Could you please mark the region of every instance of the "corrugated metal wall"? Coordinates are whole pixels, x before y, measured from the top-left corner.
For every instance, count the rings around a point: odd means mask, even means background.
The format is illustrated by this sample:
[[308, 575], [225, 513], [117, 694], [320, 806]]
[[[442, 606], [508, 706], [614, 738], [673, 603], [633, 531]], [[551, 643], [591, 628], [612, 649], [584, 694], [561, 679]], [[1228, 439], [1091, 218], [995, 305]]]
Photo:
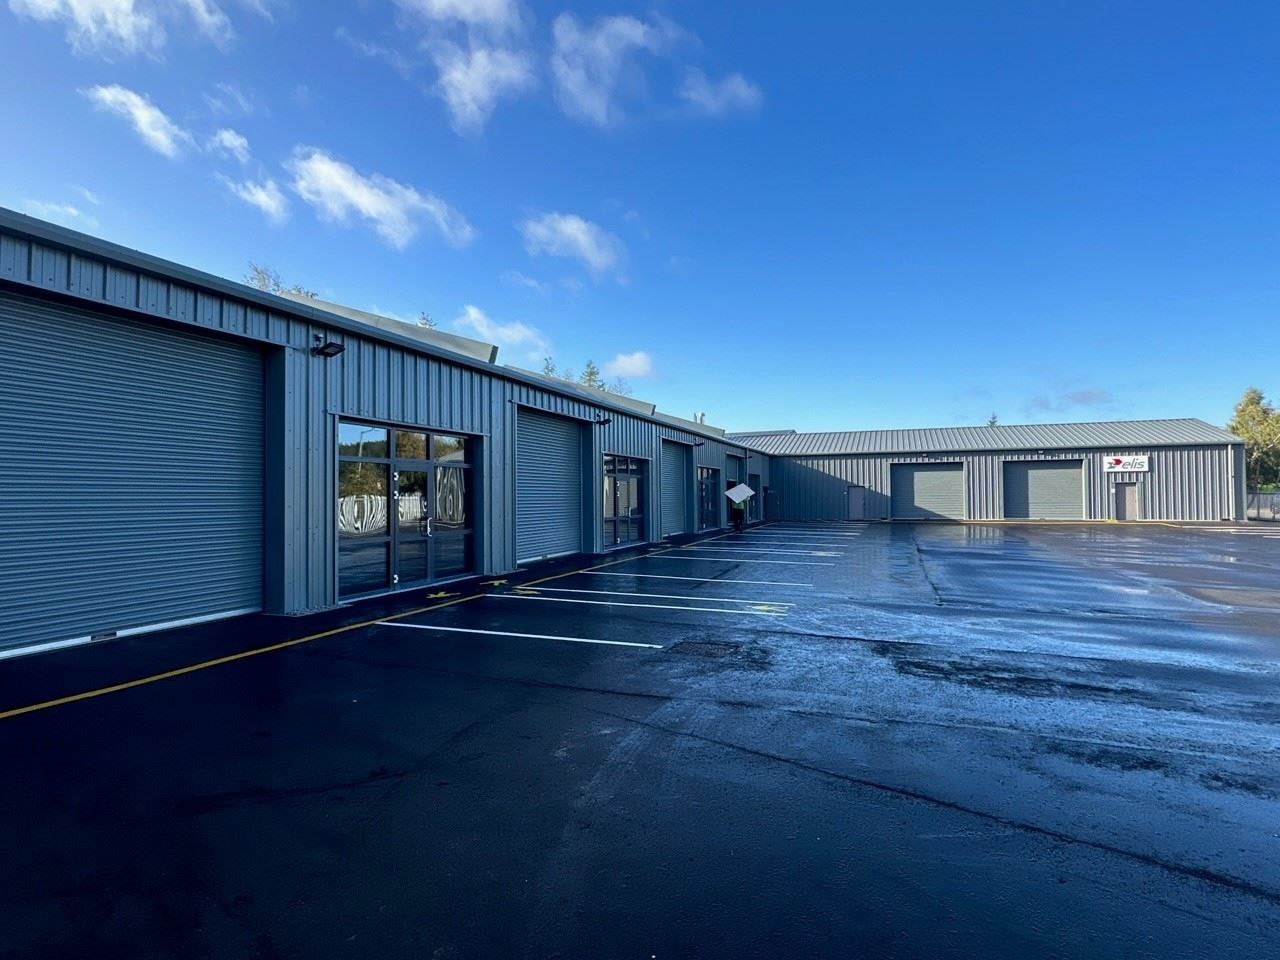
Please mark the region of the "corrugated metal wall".
[[[890, 517], [890, 467], [895, 463], [958, 461], [964, 464], [967, 519], [1003, 519], [1003, 464], [1010, 460], [1085, 460], [1086, 519], [1113, 519], [1112, 483], [1118, 480], [1138, 481], [1144, 519], [1188, 520], [1193, 521], [1238, 518], [1237, 474], [1233, 465], [1238, 456], [1234, 448], [1217, 446], [1057, 451], [1045, 454], [1020, 452], [901, 456], [772, 457], [772, 469], [781, 493], [783, 519], [844, 519], [847, 508], [847, 487], [852, 483], [867, 487], [866, 514], [869, 520]], [[1103, 470], [1103, 456], [1149, 454], [1150, 473], [1106, 475]]]
[[[651, 463], [646, 488], [649, 537], [658, 539], [660, 442], [664, 437], [692, 446], [694, 463], [724, 470], [727, 453], [748, 457], [748, 470], [761, 472], [768, 484], [768, 458], [711, 437], [503, 377], [498, 371], [461, 365], [288, 313], [204, 288], [199, 274], [174, 268], [175, 280], [26, 236], [0, 229], [0, 284], [27, 291], [41, 291], [100, 313], [139, 315], [179, 327], [206, 329], [260, 344], [266, 358], [266, 607], [273, 612], [294, 613], [331, 607], [336, 601], [336, 421], [338, 416], [469, 434], [478, 441], [480, 453], [476, 469], [482, 503], [477, 545], [477, 568], [485, 574], [515, 570], [515, 422], [521, 405], [592, 423], [607, 418], [611, 422], [590, 428], [591, 502], [585, 506], [595, 531], [595, 550], [603, 549], [601, 517], [602, 455], [608, 453], [637, 457]], [[329, 361], [309, 353], [316, 336], [344, 344], [345, 353]]]

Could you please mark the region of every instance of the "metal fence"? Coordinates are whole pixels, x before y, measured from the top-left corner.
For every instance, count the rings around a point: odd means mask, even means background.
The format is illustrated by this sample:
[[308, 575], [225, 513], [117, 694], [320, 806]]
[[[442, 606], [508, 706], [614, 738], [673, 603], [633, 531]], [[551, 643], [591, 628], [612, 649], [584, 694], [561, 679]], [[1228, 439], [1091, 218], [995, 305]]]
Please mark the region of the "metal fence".
[[1266, 493], [1257, 491], [1248, 493], [1246, 517], [1251, 520], [1280, 521], [1280, 492], [1274, 492]]

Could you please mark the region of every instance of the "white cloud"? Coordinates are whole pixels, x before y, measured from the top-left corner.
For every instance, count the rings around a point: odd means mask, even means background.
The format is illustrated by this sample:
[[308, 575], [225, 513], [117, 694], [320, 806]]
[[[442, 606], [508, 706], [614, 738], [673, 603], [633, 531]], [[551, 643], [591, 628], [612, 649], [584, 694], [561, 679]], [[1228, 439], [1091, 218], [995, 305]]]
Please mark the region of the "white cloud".
[[311, 147], [297, 147], [286, 166], [293, 178], [291, 188], [324, 219], [345, 224], [353, 214], [370, 223], [381, 238], [393, 248], [402, 249], [412, 241], [425, 221], [435, 228], [447, 243], [455, 247], [465, 246], [474, 238], [475, 230], [462, 214], [439, 198], [376, 173], [366, 176], [320, 149]]
[[546, 288], [540, 281], [517, 270], [506, 270], [500, 276], [500, 281], [506, 285], [526, 288], [540, 294], [545, 294]]
[[553, 22], [553, 50], [551, 60], [558, 104], [567, 115], [603, 127], [619, 119], [622, 113], [615, 100], [615, 95], [633, 54], [640, 52], [655, 54], [665, 53], [683, 33], [671, 22], [655, 17], [651, 24], [629, 16], [604, 17], [587, 28], [572, 13], [563, 13]]
[[235, 181], [218, 173], [218, 179], [227, 187], [230, 192], [244, 202], [259, 209], [273, 224], [281, 224], [288, 219], [288, 200], [274, 180], [269, 178], [262, 182], [246, 181]]
[[238, 132], [228, 128], [221, 128], [209, 139], [207, 147], [210, 151], [219, 152], [234, 158], [243, 165], [248, 163], [250, 159], [250, 150], [247, 138]]
[[452, 43], [440, 43], [432, 54], [440, 74], [435, 90], [449, 108], [455, 131], [463, 135], [474, 135], [482, 130], [500, 99], [513, 97], [535, 85], [536, 79], [531, 58], [526, 53], [495, 47], [473, 46], [465, 50]]
[[96, 193], [83, 186], [78, 185], [73, 188], [89, 203], [96, 206], [100, 204], [100, 199]]
[[520, 11], [516, 0], [396, 0], [401, 9], [435, 21], [455, 21], [474, 27], [485, 27], [498, 30], [510, 30], [518, 26], [520, 21]]
[[526, 249], [531, 255], [546, 254], [556, 256], [578, 258], [597, 275], [617, 267], [625, 253], [625, 248], [620, 240], [597, 225], [576, 215], [551, 212], [527, 219], [518, 224]]
[[[229, 17], [215, 0], [71, 0], [9, 0], [9, 7], [17, 15], [40, 21], [63, 24], [68, 42], [77, 54], [108, 57], [141, 55], [158, 56], [165, 45], [167, 36], [163, 21], [180, 17], [184, 11], [191, 19], [200, 33], [222, 48], [234, 40], [234, 31]], [[260, 0], [244, 0], [252, 8], [262, 10]]]
[[138, 0], [9, 0], [9, 7], [15, 14], [46, 22], [61, 22], [65, 28], [67, 39], [76, 53], [109, 55], [118, 54], [156, 53], [165, 43], [165, 31], [147, 4]]
[[641, 351], [631, 353], [620, 353], [604, 365], [604, 372], [609, 376], [625, 378], [643, 378], [653, 375], [653, 365], [651, 356], [647, 352]]
[[748, 111], [758, 109], [762, 101], [762, 94], [759, 88], [739, 73], [734, 73], [713, 84], [701, 69], [691, 68], [686, 71], [679, 94], [694, 110], [712, 116], [721, 116], [737, 110]]
[[225, 47], [235, 38], [230, 20], [224, 11], [212, 0], [179, 0], [180, 4], [188, 10], [201, 32], [218, 46]]
[[505, 350], [519, 354], [522, 360], [528, 362], [539, 362], [551, 352], [550, 344], [540, 330], [518, 321], [506, 323], [495, 321], [474, 305], [466, 305], [461, 313], [453, 322], [454, 329], [461, 333], [498, 346], [500, 351]]
[[215, 85], [214, 92], [202, 94], [203, 99], [212, 112], [219, 114], [230, 114], [238, 112], [247, 116], [256, 113], [260, 109], [256, 96], [251, 92], [247, 92], [234, 82], [220, 82]]
[[191, 135], [175, 123], [146, 97], [119, 85], [96, 86], [82, 92], [100, 109], [127, 119], [132, 125], [135, 131], [150, 148], [172, 159], [178, 157], [184, 147], [192, 143]]
[[241, 5], [250, 10], [268, 22], [274, 22], [274, 14], [271, 8], [278, 0], [240, 0]]
[[25, 200], [21, 209], [30, 216], [60, 224], [75, 229], [96, 229], [99, 225], [97, 219], [91, 215], [70, 204], [32, 200]]
[[399, 51], [356, 36], [344, 27], [338, 27], [334, 35], [362, 56], [372, 59], [382, 60], [405, 79], [409, 78], [417, 66], [410, 57]]

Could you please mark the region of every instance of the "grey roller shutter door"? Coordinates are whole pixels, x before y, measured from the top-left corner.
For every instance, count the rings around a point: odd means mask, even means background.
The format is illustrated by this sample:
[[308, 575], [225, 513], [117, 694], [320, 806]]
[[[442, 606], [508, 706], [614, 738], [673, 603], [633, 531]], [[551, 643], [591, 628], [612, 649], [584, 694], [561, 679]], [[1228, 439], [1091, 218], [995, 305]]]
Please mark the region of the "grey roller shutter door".
[[689, 451], [686, 446], [663, 440], [661, 448], [661, 508], [663, 537], [688, 533], [688, 502], [691, 473], [689, 466]]
[[1084, 500], [1082, 460], [1066, 461], [1007, 461], [1004, 465], [1004, 516], [1009, 519], [1084, 519]]
[[965, 514], [964, 499], [963, 465], [958, 463], [896, 464], [891, 466], [891, 517], [898, 519], [963, 519]]
[[519, 563], [580, 552], [582, 548], [582, 434], [579, 422], [522, 409], [518, 412], [517, 455], [517, 559]]
[[0, 648], [116, 633], [261, 609], [263, 580], [263, 367], [261, 354], [245, 345], [0, 294], [0, 543]]

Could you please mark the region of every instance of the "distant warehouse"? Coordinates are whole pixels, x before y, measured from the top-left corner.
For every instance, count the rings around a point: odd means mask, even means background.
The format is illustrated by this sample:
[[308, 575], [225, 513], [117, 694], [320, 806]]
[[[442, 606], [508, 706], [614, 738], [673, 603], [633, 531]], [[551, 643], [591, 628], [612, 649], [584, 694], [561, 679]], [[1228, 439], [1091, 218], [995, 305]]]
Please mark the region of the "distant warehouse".
[[812, 433], [779, 431], [732, 434], [729, 438], [769, 454], [775, 495], [769, 515], [788, 519], [1099, 520], [1166, 520], [1189, 521], [1244, 520], [1245, 499], [1244, 447], [1240, 438], [1197, 419]]
[[351, 600], [509, 571], [555, 557], [601, 553], [727, 527], [726, 489], [744, 482], [760, 494], [749, 502], [747, 520], [784, 519], [1243, 519], [1243, 449], [1239, 439], [1196, 420], [823, 434], [781, 432], [727, 436], [723, 429], [662, 413], [654, 405], [504, 366], [494, 346], [308, 298], [282, 298], [9, 211], [0, 210], [0, 498], [0, 653], [127, 634], [247, 613], [298, 614], [332, 608]]

